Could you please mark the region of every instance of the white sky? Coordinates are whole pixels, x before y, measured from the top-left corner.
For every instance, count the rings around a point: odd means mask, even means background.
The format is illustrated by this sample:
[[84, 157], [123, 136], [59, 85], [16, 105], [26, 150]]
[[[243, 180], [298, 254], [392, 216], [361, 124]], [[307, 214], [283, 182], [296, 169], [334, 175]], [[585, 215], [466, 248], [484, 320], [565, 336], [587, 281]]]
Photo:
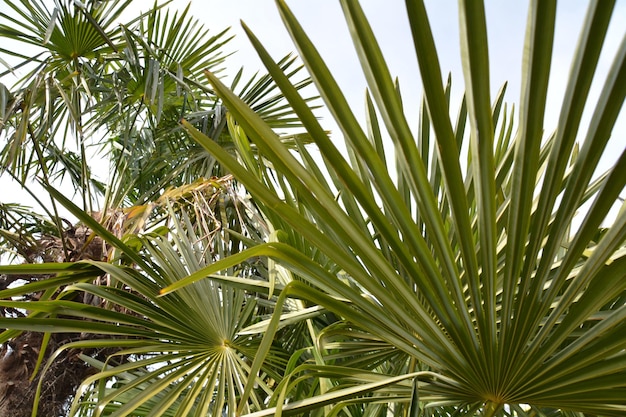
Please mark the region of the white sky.
[[[191, 2], [191, 13], [203, 22], [214, 34], [230, 26], [235, 38], [226, 48], [237, 52], [226, 61], [227, 70], [233, 74], [243, 65], [249, 75], [262, 68], [240, 25], [240, 19], [246, 23], [275, 58], [279, 59], [295, 49], [283, 25], [273, 0], [195, 0]], [[287, 0], [290, 6], [326, 61], [357, 115], [362, 118], [365, 83], [338, 0]], [[404, 4], [402, 0], [361, 0], [362, 5], [378, 38], [393, 75], [399, 76], [406, 111], [416, 127], [419, 101], [422, 89]], [[491, 0], [486, 2], [491, 68], [492, 98], [505, 81], [509, 82], [506, 99], [510, 103], [519, 103], [521, 63], [528, 2], [524, 1]], [[555, 128], [571, 62], [588, 2], [580, 0], [570, 0], [559, 3], [545, 130], [551, 131]], [[453, 84], [452, 109], [456, 114], [462, 92], [462, 73], [460, 61], [457, 4], [454, 0], [426, 0], [427, 6], [444, 76], [451, 71]], [[626, 0], [620, 0], [617, 4], [596, 76], [596, 80], [603, 80], [616, 50], [626, 31]], [[623, 108], [603, 165], [607, 167], [622, 151], [626, 143], [626, 112]], [[152, 5], [152, 1], [136, 0], [132, 7], [145, 10]], [[597, 82], [593, 82], [590, 103], [595, 101], [602, 86]], [[322, 124], [336, 132], [333, 122], [326, 116]], [[188, 0], [174, 0], [172, 6], [183, 8]], [[593, 108], [585, 111], [587, 121]]]

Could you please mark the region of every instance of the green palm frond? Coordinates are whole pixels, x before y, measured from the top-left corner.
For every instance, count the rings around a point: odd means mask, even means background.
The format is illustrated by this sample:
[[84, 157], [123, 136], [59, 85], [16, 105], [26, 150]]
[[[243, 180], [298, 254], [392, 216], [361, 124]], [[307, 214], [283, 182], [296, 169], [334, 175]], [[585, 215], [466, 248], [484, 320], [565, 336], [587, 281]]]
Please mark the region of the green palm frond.
[[57, 231], [56, 225], [47, 218], [34, 212], [31, 207], [26, 206], [14, 203], [2, 203], [0, 206], [0, 255], [20, 256], [25, 259], [34, 260], [41, 253], [41, 248], [37, 241], [41, 237], [47, 235], [55, 235]]
[[[14, 14], [2, 14], [3, 19], [11, 24], [0, 24], [0, 34], [4, 37], [24, 43], [43, 51], [50, 52], [50, 63], [57, 63], [59, 68], [63, 68], [67, 62], [80, 58], [92, 58], [99, 54], [106, 54], [117, 48], [111, 35], [114, 25], [119, 17], [130, 4], [130, 0], [115, 0], [104, 6], [96, 2], [87, 2], [87, 6], [80, 6], [66, 0], [55, 3], [51, 11], [49, 5], [42, 1], [7, 0], [6, 4]], [[19, 54], [8, 50], [2, 50], [6, 53], [19, 56]], [[34, 62], [42, 62], [35, 59]]]
[[[504, 102], [506, 85], [492, 98], [484, 4], [460, 1], [461, 48], [465, 93], [457, 108], [451, 101], [453, 81], [443, 78], [424, 3], [418, 0], [405, 1], [423, 87], [417, 119], [402, 101], [400, 81], [394, 79], [358, 1], [340, 1], [367, 81], [364, 123], [354, 112], [324, 61], [283, 0], [277, 5], [304, 65], [290, 55], [275, 62], [245, 24], [244, 28], [269, 73], [244, 79], [241, 70], [228, 88], [218, 76], [224, 59], [225, 31], [212, 36], [186, 9], [172, 14], [157, 4], [135, 20], [114, 26], [129, 1], [46, 4], [11, 0], [0, 34], [43, 50], [32, 59], [13, 52], [31, 72], [14, 88], [0, 88], [1, 127], [8, 140], [2, 152], [4, 171], [24, 184], [29, 176], [40, 175], [47, 194], [78, 218], [81, 225], [64, 225], [54, 206], [46, 219], [15, 205], [0, 205], [0, 240], [34, 263], [1, 266], [1, 342], [13, 341], [23, 331], [44, 334], [33, 376], [45, 375], [64, 354], [96, 370], [82, 382], [71, 406], [73, 415], [423, 416], [550, 417], [622, 416], [626, 411], [626, 209], [611, 218], [626, 185], [626, 149], [607, 170], [599, 164], [626, 98], [626, 39], [618, 48], [597, 100], [589, 95], [615, 2], [591, 2], [575, 52], [556, 130], [550, 134], [544, 124], [556, 13], [555, 2], [530, 2], [521, 91], [517, 107]], [[85, 139], [104, 127], [114, 172], [107, 186], [92, 178]], [[340, 129], [332, 138], [320, 123], [308, 91], [312, 81]], [[65, 175], [83, 195], [83, 209], [52, 185]], [[62, 263], [39, 256], [48, 238]], [[98, 191], [106, 193], [102, 213], [89, 209]], [[55, 335], [70, 335], [55, 352], [45, 352]], [[95, 244], [98, 256], [86, 256]], [[590, 108], [590, 122], [581, 116]]]
[[[2, 163], [25, 185], [30, 178], [41, 176], [46, 184], [56, 175], [63, 176], [67, 174], [75, 181], [76, 188], [85, 189], [84, 208], [90, 207], [92, 174], [86, 162], [89, 134], [86, 130], [87, 110], [95, 100], [90, 74], [97, 62], [102, 63], [102, 57], [114, 54], [120, 49], [118, 28], [115, 22], [131, 2], [117, 0], [110, 2], [89, 2], [86, 6], [67, 1], [58, 2], [51, 6], [45, 2], [8, 1], [9, 11], [1, 15], [5, 23], [0, 25], [0, 35], [14, 41], [10, 50], [2, 50], [7, 54], [16, 56], [23, 60], [17, 65], [27, 71], [12, 89], [14, 104], [5, 115], [2, 134], [8, 140], [2, 151]], [[64, 154], [71, 151], [79, 158], [71, 160], [60, 158], [54, 153], [59, 150]], [[35, 49], [34, 57], [19, 56], [24, 47]]]
[[[277, 129], [284, 129], [292, 127], [301, 127], [300, 120], [294, 115], [292, 110], [288, 103], [286, 103], [283, 96], [269, 74], [264, 74], [258, 77], [258, 73], [247, 81], [241, 88], [237, 88], [242, 73], [241, 69], [236, 77], [231, 87], [234, 91], [238, 91], [238, 95], [271, 126]], [[302, 74], [303, 69], [302, 65], [295, 66], [297, 58], [287, 55], [277, 63], [289, 78], [294, 79], [294, 85], [299, 90], [305, 88], [313, 82], [308, 76], [296, 83], [295, 79]], [[313, 101], [317, 97], [309, 97], [307, 101]]]
[[[311, 286], [308, 292], [293, 284], [281, 296], [301, 297], [323, 306], [382, 342], [387, 343], [444, 379], [435, 381], [427, 378], [420, 382], [423, 407], [454, 406], [460, 415], [524, 415], [528, 403], [537, 410], [552, 407], [560, 415], [569, 415], [567, 410], [602, 415], [622, 415], [626, 409], [623, 325], [626, 259], [626, 219], [623, 210], [607, 229], [600, 226], [626, 185], [626, 150], [606, 173], [593, 177], [626, 95], [626, 44], [622, 42], [597, 103], [586, 98], [612, 11], [612, 3], [592, 3], [584, 23], [556, 133], [545, 136], [543, 124], [555, 13], [552, 3], [531, 3], [519, 117], [503, 109], [502, 94], [493, 102], [489, 94], [489, 62], [483, 6], [474, 2], [460, 3], [466, 97], [456, 124], [451, 120], [447, 95], [423, 3], [414, 0], [406, 2], [424, 88], [424, 109], [417, 139], [410, 129], [399, 95], [359, 3], [341, 2], [369, 87], [367, 127], [361, 127], [325, 64], [285, 3], [278, 1], [281, 14], [307, 68], [345, 138], [351, 161], [341, 155], [283, 72], [248, 30], [261, 59], [319, 148], [328, 173], [312, 168], [306, 153], [299, 160], [281, 142], [262, 119], [210, 74], [211, 84], [239, 125], [275, 171], [245, 168], [221, 150], [208, 137], [184, 123], [189, 132], [246, 186], [267, 216], [283, 233], [281, 239], [310, 258], [324, 261], [305, 273], [289, 261], [295, 255], [282, 246], [265, 252]], [[322, 393], [308, 400], [283, 396], [285, 415], [377, 392], [364, 382], [359, 390], [338, 385], [338, 394]], [[592, 201], [578, 229], [571, 229], [573, 217], [586, 201]], [[584, 105], [595, 107], [587, 132], [580, 122]], [[395, 161], [398, 176], [392, 176], [380, 149]], [[363, 337], [355, 337], [344, 345], [357, 347]], [[461, 161], [461, 149], [468, 149], [468, 164]], [[381, 144], [387, 134], [394, 146]], [[573, 146], [580, 130], [580, 148]]]
[[[220, 414], [223, 410], [233, 410], [248, 378], [260, 386], [250, 396], [250, 407], [259, 409], [279, 379], [289, 357], [279, 342], [272, 347], [270, 356], [258, 374], [249, 372], [263, 333], [243, 331], [260, 318], [273, 311], [271, 300], [261, 301], [250, 285], [246, 291], [214, 281], [203, 281], [175, 294], [161, 298], [159, 290], [191, 274], [204, 275], [213, 262], [238, 251], [244, 236], [252, 243], [256, 237], [237, 227], [235, 223], [247, 221], [249, 209], [241, 207], [239, 217], [225, 211], [229, 205], [222, 200], [228, 194], [220, 188], [209, 188], [202, 199], [198, 197], [203, 190], [189, 186], [179, 197], [179, 202], [198, 192], [197, 203], [192, 207], [175, 207], [176, 192], [164, 198], [164, 209], [169, 211], [170, 234], [165, 235], [161, 229], [140, 237], [127, 236], [124, 243], [113, 236], [61, 196], [56, 196], [120, 251], [118, 261], [28, 265], [0, 268], [1, 274], [15, 275], [67, 273], [54, 278], [37, 282], [38, 289], [47, 289], [51, 297], [35, 302], [6, 299], [34, 291], [33, 284], [1, 292], [0, 304], [3, 308], [30, 309], [29, 317], [0, 319], [4, 328], [40, 332], [89, 334], [98, 336], [65, 344], [48, 361], [49, 367], [57, 356], [69, 349], [85, 350], [108, 347], [116, 350], [101, 366], [101, 371], [84, 381], [75, 398], [73, 412], [89, 410], [97, 415], [102, 412], [141, 412], [148, 407], [152, 412], [194, 415]], [[250, 283], [266, 277], [257, 275], [264, 271], [254, 260], [227, 271], [225, 278], [242, 277]], [[104, 273], [109, 285], [99, 285], [90, 281]], [[89, 387], [108, 386], [95, 399]], [[5, 340], [15, 334], [12, 329], [1, 335]], [[101, 300], [87, 305], [83, 302], [87, 295], [90, 300]], [[86, 357], [87, 362], [97, 364], [98, 359]], [[129, 259], [136, 267], [123, 266]], [[220, 222], [228, 218], [233, 224]]]

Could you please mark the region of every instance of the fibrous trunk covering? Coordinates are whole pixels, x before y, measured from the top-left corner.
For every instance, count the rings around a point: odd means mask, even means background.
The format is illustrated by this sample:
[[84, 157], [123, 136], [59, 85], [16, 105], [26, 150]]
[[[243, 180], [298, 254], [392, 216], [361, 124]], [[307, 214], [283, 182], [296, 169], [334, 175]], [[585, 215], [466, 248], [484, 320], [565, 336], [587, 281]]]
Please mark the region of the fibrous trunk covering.
[[[38, 383], [41, 377], [41, 372], [31, 381], [35, 366], [37, 362], [43, 338], [42, 333], [25, 332], [8, 342], [4, 344], [0, 350], [0, 417], [30, 417]], [[46, 417], [57, 417], [65, 414], [64, 410], [80, 382], [92, 371], [78, 356], [80, 352], [69, 350], [63, 352], [54, 362], [50, 369], [43, 376], [42, 388], [37, 416]], [[52, 336], [45, 353], [46, 360], [58, 346], [79, 337], [79, 335], [64, 334]]]

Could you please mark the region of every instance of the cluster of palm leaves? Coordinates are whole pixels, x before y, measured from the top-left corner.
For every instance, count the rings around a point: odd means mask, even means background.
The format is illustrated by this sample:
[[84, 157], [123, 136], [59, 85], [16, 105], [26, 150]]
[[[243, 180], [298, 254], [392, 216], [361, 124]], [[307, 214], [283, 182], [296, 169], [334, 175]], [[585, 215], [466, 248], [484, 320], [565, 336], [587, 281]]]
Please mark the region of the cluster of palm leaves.
[[[360, 124], [324, 62], [286, 4], [278, 0], [279, 10], [303, 62], [340, 130], [331, 139], [300, 90], [307, 82], [294, 82], [290, 59], [275, 62], [248, 28], [243, 26], [270, 75], [256, 84], [250, 83], [241, 91], [225, 86], [207, 60], [197, 67], [184, 61], [192, 52], [164, 53], [167, 36], [150, 32], [164, 18], [154, 10], [132, 30], [122, 26], [123, 49], [105, 38], [93, 49], [112, 71], [105, 80], [130, 86], [120, 100], [115, 89], [90, 79], [102, 92], [74, 81], [78, 118], [63, 116], [79, 135], [88, 126], [104, 127], [115, 148], [116, 176], [108, 187], [107, 201], [129, 208], [108, 222], [71, 202], [42, 175], [45, 190], [104, 242], [104, 259], [1, 266], [0, 274], [46, 277], [0, 292], [2, 308], [29, 312], [27, 316], [0, 319], [4, 342], [25, 331], [99, 336], [68, 341], [36, 368], [44, 374], [64, 352], [79, 350], [78, 359], [98, 370], [81, 382], [70, 408], [71, 415], [196, 416], [216, 415], [477, 416], [622, 416], [626, 408], [626, 209], [609, 219], [626, 185], [626, 148], [605, 172], [596, 172], [626, 95], [626, 39], [622, 43], [595, 103], [588, 96], [615, 2], [591, 1], [579, 38], [555, 132], [544, 132], [544, 118], [556, 14], [555, 2], [530, 2], [518, 116], [504, 102], [504, 89], [491, 98], [484, 5], [479, 2], [459, 2], [465, 94], [457, 112], [450, 105], [451, 81], [443, 81], [423, 1], [405, 2], [424, 90], [417, 132], [411, 131], [400, 93], [358, 1], [342, 0], [342, 7], [368, 83], [365, 125]], [[15, 117], [6, 154], [14, 156], [34, 132], [42, 131], [46, 119]], [[280, 137], [276, 129], [302, 124], [307, 134]], [[281, 90], [268, 100], [254, 101], [269, 84]], [[83, 352], [114, 347], [105, 360]], [[8, 172], [22, 166], [13, 156], [4, 163]], [[160, 173], [156, 180], [139, 180], [143, 171]], [[211, 86], [185, 70], [203, 71]], [[590, 123], [582, 124], [583, 109], [593, 109]], [[37, 291], [43, 294], [37, 301], [19, 298]], [[47, 167], [32, 141], [39, 169]], [[54, 32], [55, 25], [41, 24], [39, 33]], [[339, 152], [336, 138], [344, 138], [346, 153]], [[84, 22], [102, 18], [90, 10]], [[207, 169], [200, 179], [197, 164]]]
[[[152, 409], [157, 397], [146, 391], [140, 372], [155, 380], [171, 372], [170, 360], [187, 369], [162, 381], [170, 396], [177, 397], [187, 384], [171, 390], [167, 385], [189, 371], [189, 382], [197, 378], [196, 362], [187, 360], [198, 354], [206, 358], [205, 378], [241, 371], [246, 379], [245, 357], [253, 357], [256, 337], [242, 337], [238, 343], [246, 354], [227, 355], [221, 362], [205, 346], [236, 334], [238, 329], [265, 314], [272, 301], [260, 302], [254, 293], [234, 291], [208, 283], [189, 297], [173, 297], [165, 310], [155, 298], [159, 288], [183, 277], [209, 263], [266, 239], [270, 231], [253, 204], [241, 196], [238, 183], [177, 124], [183, 116], [228, 151], [235, 152], [235, 142], [244, 139], [207, 83], [202, 70], [221, 71], [226, 57], [227, 31], [212, 33], [186, 10], [169, 11], [164, 3], [126, 21], [131, 1], [85, 2], [7, 1], [1, 16], [2, 55], [7, 68], [2, 74], [1, 127], [3, 180], [18, 183], [39, 207], [34, 210], [16, 201], [0, 205], [0, 240], [2, 259], [25, 265], [7, 266], [1, 274], [4, 329], [19, 327], [26, 332], [8, 330], [3, 333], [3, 365], [0, 415], [31, 415], [56, 415], [70, 409], [66, 394], [100, 368], [97, 380], [126, 386], [115, 396], [118, 407], [123, 398], [134, 399], [133, 409]], [[240, 70], [230, 86], [272, 126], [285, 131], [299, 123], [268, 75], [247, 76]], [[234, 268], [230, 273], [260, 280], [267, 275], [266, 261], [259, 259]], [[198, 407], [198, 389], [206, 385], [207, 379], [199, 379], [195, 393], [182, 402], [183, 408], [192, 406], [204, 414], [218, 392], [208, 391]], [[286, 56], [280, 64], [301, 89], [308, 83], [294, 57]], [[91, 415], [98, 403], [92, 395], [79, 396], [71, 412]], [[141, 271], [132, 283], [102, 270], [102, 264]], [[220, 329], [202, 330], [203, 324], [183, 324], [204, 316], [207, 324], [221, 321]], [[280, 364], [286, 363], [286, 352], [267, 368], [278, 381]], [[157, 302], [158, 317], [151, 317], [137, 305]], [[167, 279], [149, 291], [145, 281], [154, 273]], [[177, 337], [163, 337], [162, 317], [171, 317], [170, 327]], [[120, 333], [121, 317], [133, 317], [136, 322]], [[99, 264], [75, 274], [73, 268], [83, 262]], [[293, 137], [283, 136], [285, 146], [293, 146]], [[125, 365], [111, 375], [110, 364]], [[168, 410], [182, 401], [161, 405]], [[210, 303], [213, 313], [207, 316], [206, 303]], [[219, 402], [210, 406], [213, 411], [222, 407]], [[230, 383], [221, 379], [222, 392]], [[97, 383], [85, 381], [85, 386], [98, 387]], [[232, 358], [242, 361], [233, 369]]]

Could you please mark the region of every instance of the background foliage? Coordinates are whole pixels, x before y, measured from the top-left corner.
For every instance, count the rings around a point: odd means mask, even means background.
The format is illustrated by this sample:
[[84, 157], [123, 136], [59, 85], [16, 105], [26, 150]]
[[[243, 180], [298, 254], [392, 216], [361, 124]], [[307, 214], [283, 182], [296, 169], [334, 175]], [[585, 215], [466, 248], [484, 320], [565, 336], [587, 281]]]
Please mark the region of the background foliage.
[[[406, 5], [424, 90], [416, 133], [403, 107], [400, 83], [392, 77], [359, 3], [346, 0], [341, 3], [367, 81], [366, 122], [360, 124], [329, 70], [286, 4], [278, 0], [279, 11], [310, 76], [341, 131], [331, 138], [313, 112], [292, 58], [274, 61], [249, 29], [243, 26], [270, 75], [226, 87], [217, 75], [220, 55], [207, 56], [220, 48], [223, 34], [198, 43], [204, 34], [184, 12], [175, 16], [156, 8], [131, 23], [105, 30], [126, 2], [91, 3], [85, 8], [64, 3], [52, 12], [26, 2], [10, 4], [22, 18], [0, 28], [4, 36], [49, 47], [38, 67], [9, 94], [26, 105], [5, 105], [5, 172], [23, 181], [36, 172], [51, 198], [78, 218], [82, 224], [65, 229], [59, 216], [35, 217], [15, 206], [6, 207], [4, 243], [27, 255], [55, 229], [56, 260], [34, 255], [27, 264], [0, 266], [5, 281], [27, 277], [28, 284], [2, 290], [4, 358], [26, 354], [12, 346], [20, 335], [42, 333], [42, 345], [57, 348], [51, 355], [35, 354], [38, 375], [52, 374], [56, 362], [70, 358], [93, 369], [80, 382], [68, 413], [76, 415], [237, 415], [460, 416], [621, 416], [626, 410], [625, 334], [626, 209], [606, 226], [605, 219], [626, 185], [626, 149], [606, 172], [595, 172], [626, 96], [626, 40], [621, 44], [597, 101], [589, 101], [589, 92], [615, 2], [591, 2], [578, 41], [556, 132], [543, 132], [556, 7], [551, 1], [530, 2], [519, 111], [503, 102], [504, 90], [491, 98], [484, 5], [476, 2], [459, 2], [465, 96], [457, 111], [450, 104], [451, 79], [444, 82], [423, 2], [408, 0]], [[104, 128], [113, 164], [110, 183], [98, 185], [89, 176], [83, 138]], [[84, 207], [77, 206], [52, 185], [52, 174], [72, 173]], [[75, 134], [78, 149], [73, 166], [55, 142], [61, 129]], [[67, 46], [79, 31], [95, 34], [85, 47]], [[89, 206], [100, 188], [104, 193], [105, 209], [96, 214]], [[20, 24], [36, 27], [34, 42], [11, 29]], [[306, 134], [279, 136], [280, 128], [304, 126]], [[15, 237], [28, 218], [28, 247]], [[584, 107], [594, 108], [590, 124], [581, 123]], [[338, 151], [337, 138], [344, 138], [346, 153]], [[47, 384], [40, 378], [40, 404]], [[55, 346], [52, 336], [69, 335]], [[581, 225], [572, 224], [576, 214], [581, 212]]]

